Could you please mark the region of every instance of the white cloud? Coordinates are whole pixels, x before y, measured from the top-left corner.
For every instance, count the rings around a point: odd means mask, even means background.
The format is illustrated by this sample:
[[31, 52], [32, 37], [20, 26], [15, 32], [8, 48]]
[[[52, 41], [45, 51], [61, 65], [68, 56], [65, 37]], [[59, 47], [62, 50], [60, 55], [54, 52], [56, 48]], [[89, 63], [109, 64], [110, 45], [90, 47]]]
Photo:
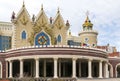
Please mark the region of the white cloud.
[[[91, 20], [94, 25], [94, 29], [98, 31], [99, 33], [98, 40], [98, 44], [104, 45], [105, 44], [110, 43], [110, 45], [114, 45], [118, 47], [120, 52], [120, 38], [120, 9], [119, 11], [120, 5], [120, 0], [91, 0], [93, 1], [89, 0], [24, 0], [26, 5], [26, 7], [31, 16], [33, 14], [37, 15], [39, 12], [42, 4], [44, 5], [44, 9], [48, 17], [52, 16], [53, 17], [55, 16], [58, 6], [60, 7], [61, 13], [65, 21], [68, 19], [70, 21], [71, 27], [71, 31], [76, 35], [78, 34], [82, 27], [82, 23], [83, 24], [86, 17], [85, 13], [88, 9], [90, 11], [90, 15], [89, 16]], [[12, 11], [15, 11], [17, 14], [20, 9], [22, 5], [22, 0], [1, 0], [0, 3], [0, 11], [1, 9], [0, 17], [0, 21], [10, 21], [10, 19]]]

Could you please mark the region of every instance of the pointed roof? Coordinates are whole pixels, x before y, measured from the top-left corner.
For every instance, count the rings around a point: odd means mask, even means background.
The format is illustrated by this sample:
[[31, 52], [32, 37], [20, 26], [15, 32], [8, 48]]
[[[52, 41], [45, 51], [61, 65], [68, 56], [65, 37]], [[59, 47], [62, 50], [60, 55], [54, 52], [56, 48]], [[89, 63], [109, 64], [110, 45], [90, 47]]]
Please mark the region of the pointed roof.
[[30, 16], [25, 6], [24, 0], [22, 6], [22, 7], [18, 13], [17, 16], [18, 19], [24, 10], [27, 15], [30, 20]]
[[57, 13], [54, 19], [53, 24], [59, 19], [61, 23], [63, 23], [65, 25], [63, 18], [60, 12], [60, 11], [58, 7]]
[[43, 3], [41, 6], [41, 9], [36, 18], [36, 22], [41, 16], [44, 16], [47, 21], [48, 21], [48, 18], [45, 13], [43, 7]]
[[88, 11], [86, 14], [87, 16], [85, 21], [83, 25], [83, 27], [92, 27], [93, 25], [90, 20], [88, 16], [89, 15]]

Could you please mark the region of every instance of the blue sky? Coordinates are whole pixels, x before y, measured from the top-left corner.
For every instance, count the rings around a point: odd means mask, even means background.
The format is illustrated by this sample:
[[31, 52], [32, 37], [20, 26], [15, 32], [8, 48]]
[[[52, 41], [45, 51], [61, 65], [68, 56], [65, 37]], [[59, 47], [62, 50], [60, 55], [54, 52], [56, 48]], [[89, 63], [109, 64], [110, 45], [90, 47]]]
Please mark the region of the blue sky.
[[[44, 9], [48, 17], [55, 17], [57, 9], [59, 6], [62, 15], [64, 19], [64, 21], [69, 20], [69, 21], [71, 25], [71, 30], [72, 34], [77, 36], [79, 32], [80, 32], [82, 28], [82, 24], [83, 24], [86, 18], [86, 12], [89, 11], [89, 17], [91, 21], [94, 25], [94, 29], [98, 31], [99, 32], [98, 39], [98, 45], [107, 45], [108, 43], [112, 46], [116, 46], [119, 52], [120, 50], [120, 0], [24, 0], [26, 7], [31, 17], [34, 13], [36, 15], [39, 13], [41, 6], [42, 3], [44, 7]], [[1, 0], [0, 3], [0, 21], [5, 21], [9, 22], [10, 20], [11, 15], [14, 10], [16, 14], [18, 13], [22, 6], [23, 0]]]

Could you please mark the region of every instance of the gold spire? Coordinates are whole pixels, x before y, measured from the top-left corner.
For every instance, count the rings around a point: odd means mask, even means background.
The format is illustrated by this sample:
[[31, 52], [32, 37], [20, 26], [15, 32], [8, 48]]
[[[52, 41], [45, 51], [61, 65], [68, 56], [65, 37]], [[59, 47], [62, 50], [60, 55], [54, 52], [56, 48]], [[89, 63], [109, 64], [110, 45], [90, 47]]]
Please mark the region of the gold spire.
[[83, 25], [83, 27], [92, 27], [93, 25], [89, 19], [89, 15], [88, 17], [89, 13], [87, 10], [86, 15], [87, 16], [85, 21]]
[[43, 10], [43, 4], [41, 4], [41, 10]]
[[25, 5], [24, 0], [23, 1], [23, 7], [25, 7]]

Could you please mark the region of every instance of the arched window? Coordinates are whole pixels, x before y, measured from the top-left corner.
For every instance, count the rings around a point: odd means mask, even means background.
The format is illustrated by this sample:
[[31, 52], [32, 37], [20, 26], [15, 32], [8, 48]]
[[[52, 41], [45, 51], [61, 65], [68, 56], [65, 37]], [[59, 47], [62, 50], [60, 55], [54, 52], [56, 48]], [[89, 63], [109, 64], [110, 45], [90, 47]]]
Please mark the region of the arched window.
[[61, 42], [61, 37], [62, 36], [58, 35], [57, 40], [59, 42]]
[[22, 33], [22, 39], [26, 39], [26, 32], [24, 30]]

